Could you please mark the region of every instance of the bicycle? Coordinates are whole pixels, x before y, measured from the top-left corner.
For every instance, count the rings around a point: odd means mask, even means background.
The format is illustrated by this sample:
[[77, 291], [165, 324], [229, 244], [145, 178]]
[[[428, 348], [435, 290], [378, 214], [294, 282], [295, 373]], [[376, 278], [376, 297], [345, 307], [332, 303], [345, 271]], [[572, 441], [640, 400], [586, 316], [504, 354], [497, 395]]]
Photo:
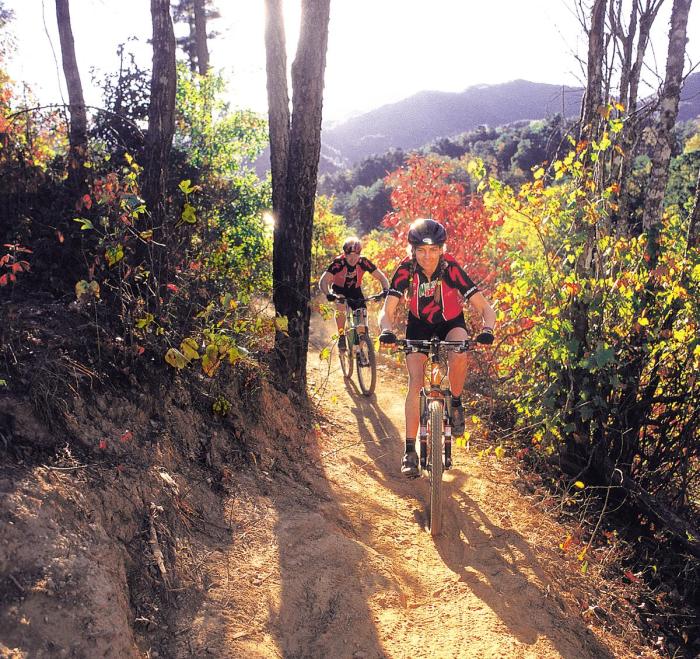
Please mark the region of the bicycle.
[[[336, 299], [345, 303], [345, 324], [346, 350], [339, 350], [339, 357], [344, 377], [351, 379], [355, 363], [357, 366], [357, 373], [360, 389], [365, 396], [371, 396], [375, 390], [376, 382], [376, 359], [374, 347], [367, 320], [367, 308], [354, 305], [385, 298], [385, 292], [359, 299], [347, 298], [343, 296], [336, 295]], [[357, 331], [361, 328], [365, 329], [363, 332]]]
[[427, 470], [430, 480], [430, 529], [432, 537], [439, 535], [442, 528], [442, 481], [443, 471], [452, 467], [452, 438], [451, 419], [452, 397], [450, 390], [441, 386], [445, 377], [441, 362], [441, 357], [445, 351], [466, 352], [473, 349], [474, 340], [452, 341], [441, 341], [437, 336], [429, 340], [409, 340], [405, 339], [397, 341], [398, 349], [406, 353], [420, 352], [426, 354], [429, 359], [425, 362], [431, 366], [425, 369], [425, 382], [420, 393], [419, 458], [419, 473]]

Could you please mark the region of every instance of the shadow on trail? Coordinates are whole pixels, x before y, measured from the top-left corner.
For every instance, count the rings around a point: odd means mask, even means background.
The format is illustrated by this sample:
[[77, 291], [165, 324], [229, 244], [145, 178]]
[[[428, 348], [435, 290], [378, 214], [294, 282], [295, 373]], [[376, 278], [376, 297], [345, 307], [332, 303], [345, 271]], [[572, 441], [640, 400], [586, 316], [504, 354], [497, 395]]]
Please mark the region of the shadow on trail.
[[[614, 655], [579, 621], [569, 615], [546, 588], [549, 581], [528, 542], [516, 531], [501, 528], [492, 522], [479, 506], [463, 489], [468, 476], [457, 468], [450, 472], [452, 478], [444, 483], [447, 490], [444, 514], [444, 532], [434, 543], [445, 565], [468, 585], [472, 593], [497, 615], [517, 640], [524, 645], [534, 645], [540, 636], [547, 638], [563, 657], [570, 658], [585, 656], [606, 659], [612, 659]], [[365, 465], [361, 459], [353, 456], [352, 460], [385, 487], [416, 506], [414, 516], [418, 525], [427, 527], [429, 487], [427, 478], [408, 480], [401, 477], [399, 468], [403, 447], [402, 432], [383, 411], [375, 396], [364, 397], [352, 380], [344, 379], [345, 387], [354, 402], [351, 411], [356, 417], [359, 436], [373, 465]], [[582, 647], [588, 655], [580, 654]]]
[[536, 642], [539, 636], [546, 636], [563, 658], [581, 658], [582, 647], [593, 658], [613, 659], [614, 655], [580, 621], [568, 614], [554, 594], [546, 590], [549, 580], [539, 564], [530, 544], [517, 531], [502, 528], [494, 524], [462, 487], [468, 477], [465, 473], [453, 472], [456, 477], [447, 485], [449, 497], [446, 501], [443, 535], [436, 539], [436, 547], [445, 563], [475, 595], [505, 623], [510, 631], [520, 642], [530, 645]]

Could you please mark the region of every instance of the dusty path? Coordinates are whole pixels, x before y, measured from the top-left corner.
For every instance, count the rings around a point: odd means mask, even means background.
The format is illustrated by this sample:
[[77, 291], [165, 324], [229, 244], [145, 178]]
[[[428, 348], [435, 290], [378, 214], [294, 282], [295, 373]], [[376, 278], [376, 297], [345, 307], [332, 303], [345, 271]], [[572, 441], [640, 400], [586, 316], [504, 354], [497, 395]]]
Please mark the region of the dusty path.
[[446, 476], [445, 533], [435, 541], [425, 529], [427, 480], [405, 481], [397, 471], [402, 447], [404, 375], [402, 371], [381, 367], [376, 398], [361, 397], [354, 382], [343, 380], [335, 353], [330, 367], [317, 356], [327, 339], [316, 335], [309, 355], [309, 378], [321, 393], [321, 405], [330, 421], [319, 428], [319, 444], [315, 461], [302, 478], [269, 479], [266, 488], [242, 481], [229, 504], [231, 523], [239, 530], [232, 544], [207, 558], [216, 577], [189, 630], [180, 642], [180, 656], [258, 657], [411, 657], [475, 657], [590, 658], [632, 656], [617, 639], [595, 636], [571, 607], [572, 598], [555, 585], [551, 575], [561, 568], [551, 525], [516, 489], [509, 464], [457, 449], [456, 466]]

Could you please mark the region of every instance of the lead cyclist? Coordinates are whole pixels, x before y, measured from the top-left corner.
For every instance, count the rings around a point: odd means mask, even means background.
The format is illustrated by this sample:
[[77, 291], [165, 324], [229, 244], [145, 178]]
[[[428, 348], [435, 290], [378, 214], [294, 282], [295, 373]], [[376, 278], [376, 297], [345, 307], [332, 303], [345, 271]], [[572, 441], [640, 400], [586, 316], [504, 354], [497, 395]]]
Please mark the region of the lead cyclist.
[[[379, 342], [387, 347], [396, 343], [397, 338], [393, 331], [395, 314], [400, 298], [404, 295], [408, 300], [409, 308], [406, 339], [428, 340], [436, 335], [442, 340], [461, 341], [469, 338], [463, 314], [463, 302], [468, 300], [472, 308], [481, 315], [483, 329], [476, 337], [477, 342], [489, 345], [493, 343], [496, 315], [490, 304], [457, 261], [445, 251], [447, 232], [442, 224], [432, 219], [418, 219], [412, 223], [408, 233], [410, 255], [402, 261], [395, 272], [379, 318], [381, 332]], [[424, 366], [427, 356], [421, 353], [406, 354], [409, 385], [405, 403], [405, 425], [406, 429], [405, 450], [401, 465], [401, 473], [408, 477], [417, 477], [419, 461], [416, 449], [416, 437], [419, 425], [419, 396], [423, 381]], [[461, 395], [467, 371], [467, 356], [463, 353], [450, 352], [448, 356], [448, 375], [452, 400], [452, 430], [455, 437], [463, 435], [465, 426]]]

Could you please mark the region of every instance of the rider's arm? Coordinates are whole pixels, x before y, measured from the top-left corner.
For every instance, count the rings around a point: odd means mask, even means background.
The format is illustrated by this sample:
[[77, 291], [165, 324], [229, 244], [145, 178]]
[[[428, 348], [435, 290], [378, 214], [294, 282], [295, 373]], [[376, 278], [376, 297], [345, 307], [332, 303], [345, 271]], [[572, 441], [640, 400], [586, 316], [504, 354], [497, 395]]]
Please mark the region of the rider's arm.
[[379, 316], [379, 322], [380, 330], [392, 331], [395, 312], [399, 302], [400, 298], [393, 295], [386, 296], [386, 298]]
[[326, 271], [320, 279], [319, 282], [319, 289], [324, 295], [328, 295], [331, 284], [333, 280], [333, 274], [327, 271]]
[[383, 291], [387, 291], [389, 288], [389, 282], [385, 274], [378, 268], [371, 273], [374, 278], [379, 281], [382, 287]]
[[476, 292], [468, 298], [471, 305], [481, 316], [483, 323], [483, 327], [493, 331], [495, 327], [496, 317], [495, 311], [493, 309], [481, 292]]

